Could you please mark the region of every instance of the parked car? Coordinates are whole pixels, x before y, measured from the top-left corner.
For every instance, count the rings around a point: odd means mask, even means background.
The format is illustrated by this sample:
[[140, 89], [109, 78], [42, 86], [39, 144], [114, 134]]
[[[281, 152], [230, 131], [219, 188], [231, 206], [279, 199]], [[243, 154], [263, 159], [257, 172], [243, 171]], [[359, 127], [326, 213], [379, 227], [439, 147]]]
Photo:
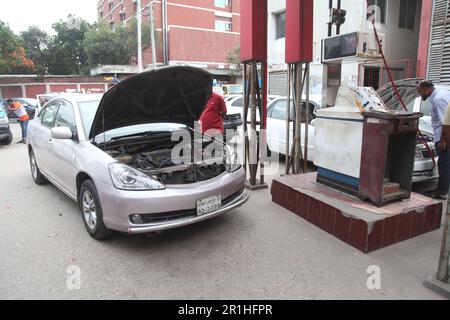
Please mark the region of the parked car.
[[[438, 171], [435, 165], [437, 162], [437, 154], [434, 142], [434, 135], [431, 120], [431, 104], [429, 100], [425, 101], [418, 95], [417, 86], [424, 79], [415, 78], [396, 81], [395, 84], [408, 110], [412, 112], [419, 112], [424, 115], [419, 121], [419, 128], [425, 139], [433, 155], [431, 155], [421, 138], [419, 136], [418, 141], [415, 164], [413, 182], [419, 182], [431, 180], [439, 178]], [[376, 91], [390, 110], [403, 110], [403, 107], [396, 95], [392, 85], [389, 83]], [[444, 88], [450, 91], [450, 86], [437, 86], [437, 88]], [[433, 163], [433, 157], [436, 157]]]
[[[34, 118], [36, 111], [37, 104], [37, 100], [32, 98], [10, 98], [13, 100], [23, 105], [29, 116], [31, 120], [32, 119]], [[8, 109], [7, 100], [9, 99], [3, 99], [2, 104], [8, 112], [8, 118], [16, 120], [18, 118], [16, 114], [12, 111]]]
[[13, 137], [9, 124], [9, 120], [7, 116], [7, 113], [3, 105], [0, 104], [0, 144], [5, 145], [7, 145], [11, 144]]
[[[212, 218], [243, 205], [249, 197], [244, 187], [245, 173], [236, 155], [231, 148], [222, 142], [205, 137], [199, 139], [194, 133], [194, 122], [200, 118], [206, 100], [211, 92], [211, 75], [206, 71], [191, 67], [169, 67], [136, 75], [123, 81], [103, 95], [77, 95], [63, 94], [48, 102], [38, 116], [29, 125], [28, 147], [32, 177], [37, 184], [43, 184], [48, 180], [78, 203], [87, 232], [95, 239], [101, 239], [110, 235], [112, 230], [132, 234], [160, 231], [185, 226]], [[187, 137], [195, 140], [182, 151], [184, 162], [180, 162], [171, 155], [179, 143], [174, 137]], [[200, 154], [205, 155], [207, 149], [215, 151], [213, 161], [201, 161], [190, 150], [192, 145], [201, 147]]]
[[[243, 121], [244, 99], [243, 95], [232, 95], [225, 98], [227, 109], [227, 114], [225, 118], [224, 125], [225, 130], [231, 129], [237, 132], [241, 135], [243, 134], [243, 127], [242, 129]], [[268, 104], [274, 99], [278, 98], [280, 96], [268, 95]], [[250, 112], [247, 118], [250, 122], [251, 117]], [[259, 116], [257, 113], [257, 121], [259, 121]]]
[[[267, 120], [267, 142], [269, 150], [278, 153], [282, 155], [286, 155], [286, 136], [287, 114], [287, 98], [278, 98], [274, 100], [268, 105]], [[312, 162], [314, 158], [314, 144], [315, 128], [313, 124], [313, 121], [315, 117], [315, 112], [319, 107], [315, 102], [310, 101], [309, 113], [308, 136], [309, 141], [308, 146], [308, 160]], [[306, 132], [305, 120], [306, 118], [306, 103], [303, 101], [302, 108], [302, 116], [303, 122], [301, 127], [302, 143], [302, 149], [304, 153], [304, 143], [303, 143]], [[291, 134], [290, 143], [290, 151], [293, 145], [294, 131], [294, 120], [296, 116], [293, 103], [291, 100], [291, 115], [290, 117], [291, 121], [290, 130]]]

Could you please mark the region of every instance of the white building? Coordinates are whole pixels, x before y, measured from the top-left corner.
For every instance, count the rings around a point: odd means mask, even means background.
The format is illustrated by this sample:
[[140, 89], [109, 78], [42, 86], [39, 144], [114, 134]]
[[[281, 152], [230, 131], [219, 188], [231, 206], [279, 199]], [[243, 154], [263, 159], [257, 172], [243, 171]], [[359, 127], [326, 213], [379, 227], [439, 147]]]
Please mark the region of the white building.
[[[398, 79], [409, 77], [414, 77], [416, 73], [422, 0], [368, 0], [372, 5], [376, 5], [380, 8], [379, 23], [379, 33], [384, 36], [384, 50], [394, 77]], [[269, 85], [269, 94], [286, 94], [286, 71], [287, 67], [285, 63], [285, 22], [286, 0], [268, 1], [269, 18], [268, 39]], [[323, 68], [321, 61], [321, 41], [328, 36], [328, 23], [330, 19], [329, 2], [322, 0], [314, 0], [314, 61], [311, 65], [311, 88], [313, 94], [320, 94], [322, 88]], [[372, 65], [367, 65], [356, 62], [344, 62], [342, 68], [342, 85], [354, 86], [359, 85], [372, 86], [376, 88], [386, 82], [387, 74], [380, 63]], [[365, 0], [342, 0], [342, 9], [347, 10], [346, 21], [341, 27], [341, 34], [351, 33], [356, 31], [369, 32], [373, 33], [372, 24], [367, 21], [368, 8]], [[336, 0], [333, 5], [336, 7]]]

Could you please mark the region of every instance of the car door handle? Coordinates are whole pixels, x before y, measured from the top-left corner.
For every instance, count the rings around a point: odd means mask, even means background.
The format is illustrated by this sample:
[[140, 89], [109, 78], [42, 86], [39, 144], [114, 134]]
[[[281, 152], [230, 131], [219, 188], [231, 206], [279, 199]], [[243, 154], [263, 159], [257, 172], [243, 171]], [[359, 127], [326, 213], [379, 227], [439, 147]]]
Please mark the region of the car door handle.
[[52, 144], [53, 143], [53, 139], [51, 138], [49, 138], [48, 141], [49, 144]]

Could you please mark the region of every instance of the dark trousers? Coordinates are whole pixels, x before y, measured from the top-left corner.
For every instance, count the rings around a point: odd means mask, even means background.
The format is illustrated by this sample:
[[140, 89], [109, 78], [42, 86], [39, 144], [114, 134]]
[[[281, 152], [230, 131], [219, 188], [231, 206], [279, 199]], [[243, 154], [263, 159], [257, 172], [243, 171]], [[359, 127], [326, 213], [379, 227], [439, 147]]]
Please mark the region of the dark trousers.
[[439, 157], [438, 164], [439, 177], [438, 186], [438, 190], [439, 192], [448, 193], [450, 188], [450, 151], [449, 147], [445, 152], [440, 152], [439, 149], [439, 143], [436, 144], [436, 149]]

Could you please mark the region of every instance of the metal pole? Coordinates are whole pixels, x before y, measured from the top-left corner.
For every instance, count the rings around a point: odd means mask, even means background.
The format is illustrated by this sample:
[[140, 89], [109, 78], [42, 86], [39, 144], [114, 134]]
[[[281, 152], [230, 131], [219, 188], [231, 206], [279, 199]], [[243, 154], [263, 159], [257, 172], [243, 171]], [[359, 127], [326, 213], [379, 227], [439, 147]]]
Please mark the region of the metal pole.
[[296, 86], [296, 113], [295, 136], [295, 146], [294, 151], [295, 149], [294, 158], [294, 173], [299, 174], [301, 169], [301, 165], [300, 160], [302, 150], [301, 149], [301, 113], [302, 91], [302, 63], [297, 63], [296, 72], [297, 81]]
[[156, 46], [155, 42], [156, 38], [155, 36], [154, 21], [153, 2], [154, 1], [150, 1], [149, 6], [149, 11], [150, 27], [151, 43], [152, 59], [152, 63], [153, 69], [156, 69]]
[[332, 14], [333, 4], [333, 0], [329, 0], [329, 9], [330, 13], [329, 15], [328, 32], [328, 37], [331, 37], [332, 35]]
[[305, 173], [307, 172], [308, 160], [308, 156], [309, 134], [309, 123], [310, 119], [309, 115], [310, 105], [310, 64], [306, 62], [306, 97], [305, 108], [306, 112], [305, 119], [305, 133], [304, 154], [304, 167], [303, 172]]
[[169, 64], [168, 49], [168, 33], [167, 8], [167, 0], [162, 0], [162, 17], [163, 27], [162, 25], [163, 31], [163, 52], [164, 66], [166, 66]]
[[[340, 35], [341, 24], [340, 26], [339, 22], [336, 27], [336, 35]], [[340, 10], [341, 8], [341, 0], [338, 0], [337, 8]]]
[[249, 84], [249, 65], [246, 63], [244, 63], [244, 103], [243, 120], [244, 142], [244, 168], [246, 172], [246, 176], [247, 178], [248, 169], [248, 165], [247, 167], [248, 161], [249, 147], [248, 126], [248, 121], [247, 123], [248, 116], [249, 104], [250, 100], [249, 98], [250, 92], [248, 84]]
[[257, 71], [257, 66], [255, 62], [252, 62], [251, 67], [251, 74], [250, 78], [251, 86], [251, 92], [250, 96], [251, 102], [251, 130], [250, 137], [251, 135], [250, 146], [250, 183], [252, 186], [256, 185], [257, 165], [258, 167], [257, 158], [257, 154], [256, 119], [256, 111], [257, 105], [256, 107], [257, 102], [256, 95], [257, 85], [256, 81], [257, 77], [256, 75]]
[[[260, 145], [260, 184], [264, 184], [265, 166], [264, 162], [266, 161], [267, 149], [268, 151], [267, 142], [266, 132], [267, 126], [267, 93], [268, 77], [268, 73], [267, 62], [262, 62], [261, 65], [262, 68], [261, 73], [263, 78], [262, 81], [262, 94], [260, 97], [260, 101], [262, 97], [262, 101], [260, 103], [260, 138], [262, 142]], [[261, 157], [261, 154], [264, 154], [264, 157]]]
[[439, 265], [437, 276], [437, 280], [447, 283], [449, 280], [449, 266], [450, 244], [450, 229], [449, 225], [450, 221], [450, 212], [447, 207], [447, 211], [446, 215], [443, 235]]
[[141, 0], [137, 0], [137, 50], [138, 68], [138, 72], [141, 73], [143, 68], [142, 63], [142, 13]]
[[290, 151], [290, 128], [291, 100], [291, 64], [288, 64], [287, 85], [288, 83], [287, 94], [287, 111], [286, 132], [286, 150], [285, 154], [286, 158], [286, 173], [288, 176], [290, 169], [289, 171]]

